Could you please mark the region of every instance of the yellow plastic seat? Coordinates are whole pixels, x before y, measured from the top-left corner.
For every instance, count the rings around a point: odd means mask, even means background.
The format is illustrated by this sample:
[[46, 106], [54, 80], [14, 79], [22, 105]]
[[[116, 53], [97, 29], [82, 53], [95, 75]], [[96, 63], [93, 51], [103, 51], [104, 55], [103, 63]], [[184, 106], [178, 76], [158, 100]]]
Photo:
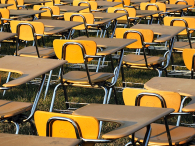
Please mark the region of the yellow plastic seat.
[[131, 8], [115, 7], [110, 7], [107, 9], [107, 13], [127, 13], [127, 15], [122, 17], [118, 18], [117, 19], [118, 22], [116, 23], [120, 25], [121, 24], [126, 24], [124, 27], [128, 26], [131, 23], [135, 22], [136, 18], [136, 10], [135, 8]]
[[72, 28], [72, 29], [77, 30], [84, 30], [86, 31], [86, 35], [88, 38], [89, 34], [88, 36], [88, 30], [93, 26], [97, 26], [94, 23], [94, 15], [91, 13], [78, 13], [66, 12], [68, 13], [64, 13], [64, 20], [67, 21], [72, 21], [83, 22], [83, 24], [77, 26]]
[[[47, 58], [51, 58], [55, 56], [53, 49], [51, 49], [43, 47], [38, 47], [37, 42], [37, 40], [42, 38], [43, 42], [43, 46], [44, 45], [44, 41], [42, 37], [43, 37], [44, 33], [44, 27], [43, 23], [39, 22], [18, 21], [17, 21], [10, 21], [10, 25], [11, 27], [12, 33], [17, 33], [17, 41], [16, 56], [35, 57]], [[33, 41], [35, 42], [35, 46], [29, 46], [22, 49], [18, 51], [19, 45], [19, 40], [28, 41]], [[27, 32], [29, 33], [26, 33]]]
[[33, 9], [36, 10], [46, 10], [48, 11], [38, 14], [35, 15], [35, 16], [40, 19], [56, 19], [61, 17], [62, 19], [63, 17], [63, 15], [60, 15], [60, 8], [57, 6], [48, 6], [34, 5]]
[[[123, 65], [129, 67], [133, 68], [148, 69], [154, 69], [158, 71], [159, 72], [159, 76], [161, 76], [161, 74], [164, 69], [162, 65], [162, 61], [163, 63], [166, 59], [165, 57], [153, 56], [147, 56], [145, 53], [145, 48], [149, 47], [150, 44], [152, 44], [154, 34], [152, 30], [146, 29], [137, 29], [121, 28], [117, 28], [115, 32], [116, 38], [136, 39], [138, 40], [136, 42], [131, 44], [131, 45], [126, 46], [127, 48], [132, 49], [143, 49], [143, 55], [129, 54], [123, 57], [123, 64], [121, 68], [122, 74], [122, 79], [124, 83], [125, 81], [124, 73], [123, 69]], [[124, 84], [123, 85], [124, 87]]]
[[[148, 90], [144, 89], [126, 88], [123, 91], [123, 98], [125, 105], [129, 105], [134, 106], [139, 104], [140, 106], [155, 107], [160, 107], [171, 108], [175, 109], [174, 113], [180, 113], [179, 110], [181, 102], [181, 98], [179, 94], [174, 92], [166, 91]], [[179, 126], [169, 125], [170, 132], [172, 143], [172, 145], [178, 145], [187, 143], [192, 140], [195, 136], [195, 129], [191, 127], [187, 127]], [[152, 123], [151, 126], [152, 130], [149, 142], [149, 144], [154, 145], [169, 145], [166, 132], [165, 125], [163, 124]], [[135, 133], [135, 140], [141, 142], [143, 142], [144, 136], [145, 136], [146, 128], [143, 128]], [[162, 99], [162, 103], [160, 99]]]
[[[153, 17], [152, 19], [156, 19], [159, 25], [160, 22], [161, 24], [161, 22], [164, 17], [165, 16], [169, 13], [166, 12], [166, 4], [158, 2], [154, 3], [141, 3], [140, 5], [140, 9], [143, 10], [151, 10], [158, 11], [162, 11], [161, 13], [152, 15]], [[150, 19], [152, 18], [146, 17], [149, 19]]]
[[99, 124], [98, 120], [93, 117], [85, 116], [81, 116], [66, 114], [56, 113], [41, 111], [36, 111], [34, 117], [35, 123], [39, 137], [40, 136], [58, 137], [63, 138], [77, 138], [82, 140], [82, 145], [92, 146], [96, 143], [106, 142], [110, 142], [110, 140], [98, 139], [99, 128]]
[[[94, 41], [82, 40], [60, 40], [56, 39], [53, 43], [55, 53], [58, 58], [59, 59], [63, 59], [68, 61], [68, 63], [76, 64], [77, 63], [84, 63], [86, 71], [69, 71], [69, 72], [65, 74], [61, 74], [61, 82], [62, 83], [58, 84], [54, 90], [53, 96], [50, 108], [50, 113], [51, 111], [52, 113], [54, 104], [56, 91], [58, 87], [63, 84], [63, 86], [68, 86], [68, 85], [81, 87], [94, 88], [101, 88], [105, 91], [103, 103], [105, 104], [107, 99], [107, 95], [108, 89], [113, 87], [115, 83], [109, 82], [108, 79], [110, 79], [115, 76], [114, 75], [113, 73], [99, 72], [89, 72], [87, 63], [92, 60], [93, 60], [94, 56], [95, 58], [99, 57], [94, 55], [96, 55], [97, 47], [96, 43]], [[65, 95], [66, 103], [68, 103], [68, 97], [69, 96]], [[68, 104], [66, 104], [66, 108], [70, 108]], [[66, 92], [66, 90], [64, 87], [64, 91]]]

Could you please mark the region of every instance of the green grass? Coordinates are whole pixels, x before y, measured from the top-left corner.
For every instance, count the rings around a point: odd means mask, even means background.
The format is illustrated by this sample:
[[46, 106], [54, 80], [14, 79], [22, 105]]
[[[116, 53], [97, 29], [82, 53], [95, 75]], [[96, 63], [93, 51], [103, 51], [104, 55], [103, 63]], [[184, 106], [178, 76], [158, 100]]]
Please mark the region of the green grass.
[[[68, 96], [70, 101], [76, 102], [101, 103], [103, 102], [104, 91], [101, 89], [92, 89], [73, 87], [68, 87], [67, 90]], [[19, 86], [7, 91], [4, 97], [1, 90], [0, 94], [0, 98], [2, 99], [18, 101], [29, 102], [33, 102], [38, 89], [38, 85], [26, 84], [22, 84], [24, 85]], [[125, 76], [126, 81], [131, 82], [138, 82], [145, 83], [153, 77], [158, 76], [157, 71], [153, 70], [148, 70], [134, 69], [124, 68]], [[50, 85], [49, 90], [47, 96], [45, 100], [43, 99], [44, 93], [44, 88], [37, 106], [37, 110], [49, 111], [49, 109], [54, 88], [56, 84]], [[56, 95], [55, 106], [53, 107], [60, 109], [65, 109], [64, 97], [62, 88], [59, 88]], [[15, 133], [15, 128], [13, 124], [0, 123], [0, 133]], [[99, 146], [106, 145], [112, 146], [116, 145], [123, 145], [131, 140], [127, 137], [116, 140], [112, 143], [108, 144], [95, 144]], [[119, 126], [120, 125], [116, 123], [107, 122], [103, 124], [102, 133], [105, 133]], [[5, 54], [13, 54], [15, 49], [15, 45], [8, 46], [7, 44], [2, 44], [1, 52]], [[29, 125], [30, 124], [26, 123], [21, 125], [20, 130], [20, 134], [32, 135], [32, 130]], [[174, 55], [174, 60], [176, 64], [183, 64], [182, 57], [179, 53]], [[151, 55], [158, 55], [163, 56], [164, 51], [151, 50]], [[7, 73], [1, 72], [1, 76], [2, 84], [6, 82]], [[122, 93], [118, 91], [117, 96], [119, 103], [123, 105]], [[46, 46], [52, 46], [52, 40], [55, 38], [46, 38]], [[185, 122], [190, 123], [192, 122], [192, 118], [183, 117], [181, 123]], [[121, 75], [120, 73], [116, 86], [118, 87], [122, 87]], [[99, 71], [113, 72], [112, 71], [109, 63], [109, 66]], [[176, 122], [176, 118], [172, 118], [170, 121], [171, 124], [174, 124]], [[115, 102], [112, 95], [110, 102], [111, 104], [115, 104]], [[54, 70], [54, 74], [58, 74], [59, 67]], [[12, 74], [12, 77], [18, 77], [18, 74]], [[72, 69], [66, 68], [66, 72]], [[141, 88], [144, 86], [135, 86]], [[162, 122], [161, 120], [157, 122]], [[116, 60], [114, 63], [116, 64]], [[133, 85], [128, 85], [131, 86]], [[131, 114], [133, 113], [128, 113]]]

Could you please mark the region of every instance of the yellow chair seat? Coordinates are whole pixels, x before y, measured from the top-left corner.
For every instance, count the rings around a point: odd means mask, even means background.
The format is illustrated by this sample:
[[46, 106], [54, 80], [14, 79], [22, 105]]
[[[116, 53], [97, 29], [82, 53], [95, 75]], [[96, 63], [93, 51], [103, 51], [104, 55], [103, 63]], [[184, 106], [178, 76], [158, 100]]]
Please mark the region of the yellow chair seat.
[[[145, 60], [143, 55], [127, 54], [129, 55], [124, 56], [123, 59], [123, 64], [125, 64], [135, 66], [146, 66], [145, 64]], [[155, 65], [160, 64], [167, 59], [165, 57], [151, 56], [147, 56], [146, 55], [147, 59], [148, 66], [152, 66]]]
[[32, 104], [31, 103], [23, 102], [19, 102], [4, 100], [0, 100], [0, 119], [11, 117], [17, 115], [21, 113], [23, 113], [27, 111], [31, 110], [32, 106]]
[[[192, 140], [195, 135], [195, 129], [191, 127], [186, 127], [169, 125], [170, 132], [172, 141], [172, 145], [177, 145], [186, 143]], [[152, 130], [150, 138], [149, 144], [162, 145], [169, 145], [167, 137], [166, 129], [164, 124], [159, 124], [153, 123], [151, 124]], [[135, 139], [142, 139], [139, 141], [143, 141], [143, 137], [145, 136], [146, 128], [143, 128], [135, 133]]]
[[[29, 57], [36, 57], [37, 55], [36, 48], [33, 46], [29, 46], [27, 47], [26, 47], [18, 51], [18, 56]], [[46, 48], [40, 47], [38, 48], [40, 55], [40, 57], [43, 58], [50, 58], [55, 56], [55, 53], [53, 49]]]
[[[173, 47], [174, 50], [183, 51], [183, 49], [191, 49], [189, 43], [190, 42], [175, 42], [174, 45], [174, 49]], [[195, 43], [192, 43], [192, 48], [195, 48]]]
[[[63, 76], [63, 81], [75, 83], [89, 84], [89, 83], [86, 71], [71, 71], [69, 72], [64, 75]], [[114, 75], [113, 73], [109, 73], [97, 72], [89, 72], [92, 84], [93, 83], [95, 83], [102, 82], [113, 77]]]

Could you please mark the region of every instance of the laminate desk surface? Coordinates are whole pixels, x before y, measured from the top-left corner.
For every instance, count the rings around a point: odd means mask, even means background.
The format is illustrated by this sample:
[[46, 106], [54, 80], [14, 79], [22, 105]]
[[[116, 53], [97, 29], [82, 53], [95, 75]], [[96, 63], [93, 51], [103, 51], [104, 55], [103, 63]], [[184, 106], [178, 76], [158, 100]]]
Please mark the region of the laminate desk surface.
[[188, 112], [194, 112], [195, 110], [195, 89], [194, 91], [195, 84], [195, 80], [193, 79], [176, 78], [166, 77], [155, 77], [153, 78], [144, 84], [144, 88], [149, 89], [156, 90], [167, 91], [178, 92], [180, 95], [185, 96], [192, 96], [192, 100], [188, 103], [189, 104], [182, 109], [182, 110]]
[[9, 6], [12, 6], [14, 4], [0, 4], [0, 8], [5, 8]]
[[15, 36], [17, 34], [13, 33], [5, 32], [0, 32], [0, 42], [7, 39]]
[[145, 107], [131, 106], [120, 105], [102, 104], [90, 104], [88, 105], [78, 109], [72, 114], [77, 115], [91, 116], [96, 118], [101, 121], [105, 121], [114, 122], [120, 123], [122, 125], [120, 127], [102, 135], [103, 138], [108, 139], [114, 139], [119, 138], [130, 135], [131, 134], [148, 125], [160, 118], [165, 116], [174, 111], [174, 109], [162, 108]]
[[59, 66], [66, 63], [66, 61], [64, 60], [47, 59], [37, 58], [25, 57], [13, 56], [6, 56], [2, 58], [0, 58], [0, 71], [14, 72], [17, 73], [21, 74], [21, 76], [2, 85], [4, 87], [11, 87], [20, 85], [29, 81]]
[[60, 9], [60, 11], [69, 12], [78, 12], [89, 7], [85, 6], [75, 6], [65, 5], [61, 5], [63, 6], [58, 6]]
[[20, 135], [12, 134], [0, 133], [0, 137], [1, 145], [12, 146], [21, 146], [23, 145], [34, 146], [38, 145], [43, 146], [75, 146], [81, 142], [79, 139], [67, 138], [63, 138], [49, 137], [45, 137], [29, 135]]

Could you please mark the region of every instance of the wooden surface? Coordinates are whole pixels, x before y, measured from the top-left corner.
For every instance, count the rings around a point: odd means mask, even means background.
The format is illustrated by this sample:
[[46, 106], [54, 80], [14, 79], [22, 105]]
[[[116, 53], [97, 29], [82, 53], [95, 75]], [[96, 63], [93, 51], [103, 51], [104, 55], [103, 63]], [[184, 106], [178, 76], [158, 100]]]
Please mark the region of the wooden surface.
[[0, 42], [4, 40], [8, 39], [15, 36], [17, 34], [13, 33], [5, 32], [0, 32]]
[[81, 142], [80, 141], [79, 139], [68, 138], [64, 138], [46, 137], [37, 136], [27, 135], [20, 135], [12, 134], [0, 133], [0, 137], [1, 145], [12, 146], [21, 146], [25, 145], [32, 146], [39, 146], [37, 145], [44, 146], [74, 146]]
[[113, 7], [118, 5], [122, 3], [120, 2], [115, 2], [101, 1], [96, 1], [99, 8], [100, 7]]
[[135, 29], [150, 29], [156, 34], [160, 35], [161, 36], [153, 41], [155, 42], [164, 42], [169, 40], [180, 32], [186, 28], [184, 27], [168, 26], [167, 26], [156, 24], [149, 25], [145, 24], [138, 24], [133, 26], [130, 28]]
[[183, 108], [183, 111], [188, 112], [195, 112], [195, 89], [194, 91], [195, 84], [195, 80], [193, 79], [174, 78], [167, 77], [155, 77], [153, 78], [144, 84], [144, 88], [148, 89], [157, 90], [169, 91], [178, 92], [180, 95], [185, 96], [193, 96], [192, 99], [193, 100], [189, 102], [188, 105]]
[[103, 138], [108, 139], [114, 139], [119, 138], [130, 135], [131, 134], [144, 127], [158, 119], [174, 111], [174, 109], [164, 108], [145, 107], [131, 106], [120, 105], [102, 104], [91, 104], [86, 106], [85, 106], [76, 110], [76, 111], [72, 113], [75, 115], [79, 115], [92, 116], [102, 121], [110, 121], [120, 123], [121, 125], [120, 127], [102, 135]]
[[10, 12], [10, 16], [15, 16], [19, 18], [27, 17], [31, 16], [35, 16], [33, 15], [41, 13], [46, 12], [46, 10], [9, 10]]
[[58, 6], [60, 9], [60, 11], [71, 12], [78, 12], [89, 7], [85, 6], [74, 6], [68, 5], [64, 5], [62, 6]]
[[0, 8], [5, 8], [9, 6], [12, 6], [14, 4], [0, 4]]
[[136, 17], [140, 18], [141, 17], [145, 17], [150, 16], [154, 14], [157, 14], [163, 11], [159, 11], [147, 10], [136, 10]]
[[130, 44], [136, 41], [135, 39], [124, 39], [108, 38], [100, 38], [90, 37], [88, 38], [84, 36], [80, 36], [82, 37], [75, 38], [75, 40], [91, 40], [95, 41], [98, 47], [103, 47], [107, 48], [102, 51], [100, 51], [95, 55], [108, 55], [116, 52], [120, 50]]
[[172, 12], [181, 11], [181, 10], [186, 8], [191, 7], [191, 5], [187, 5], [173, 4], [166, 4], [166, 11], [168, 12]]
[[44, 24], [45, 28], [45, 29], [44, 33], [48, 35], [56, 34], [62, 32], [66, 30], [68, 30], [75, 26], [82, 24], [82, 22], [67, 21], [61, 20], [55, 20], [43, 19], [39, 19], [34, 21], [35, 22], [42, 22]]
[[64, 60], [50, 59], [34, 58], [28, 57], [10, 56], [6, 56], [2, 58], [0, 58], [0, 71], [14, 72], [17, 73], [22, 74], [21, 76], [7, 83], [3, 84], [4, 87], [11, 87], [20, 85], [29, 81], [59, 66], [67, 62]]
[[28, 4], [35, 5], [47, 2], [51, 2], [53, 0], [24, 0], [24, 4]]

